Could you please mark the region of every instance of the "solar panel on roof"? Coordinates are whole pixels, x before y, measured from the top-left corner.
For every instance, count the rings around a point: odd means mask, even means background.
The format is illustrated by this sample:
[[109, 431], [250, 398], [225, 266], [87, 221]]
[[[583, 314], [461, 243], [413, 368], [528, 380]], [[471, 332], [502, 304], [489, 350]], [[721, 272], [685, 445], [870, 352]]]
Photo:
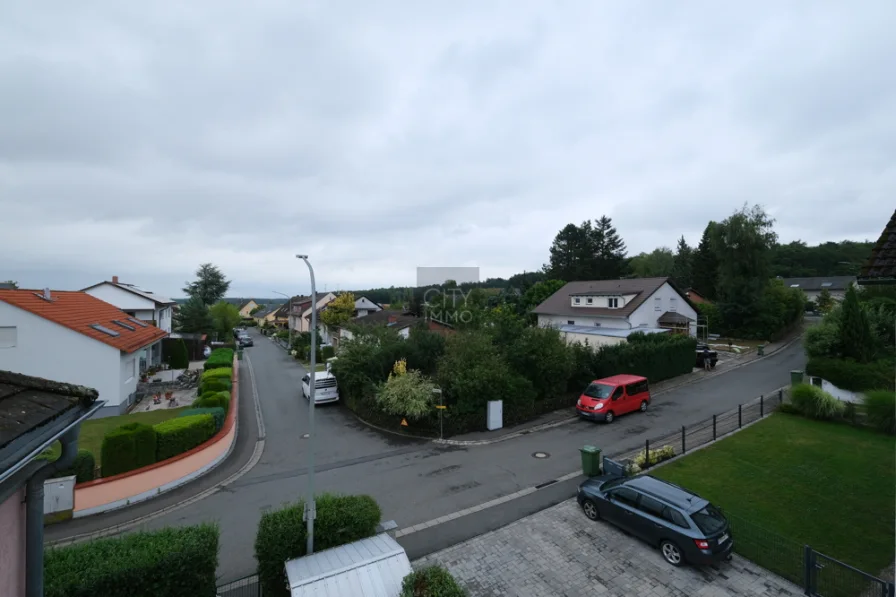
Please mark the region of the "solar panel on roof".
[[821, 287], [831, 287], [832, 285], [832, 283], [830, 282], [825, 282], [821, 284]]
[[117, 320], [113, 320], [112, 322], [117, 325], [121, 327], [131, 331], [135, 331], [134, 327], [121, 321]]
[[127, 320], [139, 326], [144, 328], [149, 326], [146, 323], [132, 317], [128, 317]]
[[106, 334], [113, 337], [117, 337], [120, 335], [118, 332], [105, 327], [99, 324], [91, 324], [90, 327], [98, 331]]

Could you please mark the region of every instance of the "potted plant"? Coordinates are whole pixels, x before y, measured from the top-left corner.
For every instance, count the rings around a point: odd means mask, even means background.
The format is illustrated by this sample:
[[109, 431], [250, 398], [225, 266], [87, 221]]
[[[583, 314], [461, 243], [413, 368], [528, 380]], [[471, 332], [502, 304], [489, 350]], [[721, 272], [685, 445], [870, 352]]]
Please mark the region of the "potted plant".
[[165, 397], [167, 400], [171, 400], [173, 396], [173, 391], [169, 390], [165, 392]]
[[147, 383], [149, 379], [147, 374], [142, 374], [140, 378], [141, 383]]

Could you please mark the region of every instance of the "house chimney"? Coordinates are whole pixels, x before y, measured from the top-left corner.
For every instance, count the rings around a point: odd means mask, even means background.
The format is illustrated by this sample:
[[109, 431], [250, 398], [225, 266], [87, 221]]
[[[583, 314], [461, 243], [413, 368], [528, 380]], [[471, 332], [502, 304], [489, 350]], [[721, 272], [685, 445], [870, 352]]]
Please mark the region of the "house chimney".
[[48, 301], [52, 300], [50, 288], [44, 288], [43, 293], [43, 298]]
[[117, 284], [119, 283], [119, 279], [118, 276], [112, 276], [112, 282], [113, 284]]

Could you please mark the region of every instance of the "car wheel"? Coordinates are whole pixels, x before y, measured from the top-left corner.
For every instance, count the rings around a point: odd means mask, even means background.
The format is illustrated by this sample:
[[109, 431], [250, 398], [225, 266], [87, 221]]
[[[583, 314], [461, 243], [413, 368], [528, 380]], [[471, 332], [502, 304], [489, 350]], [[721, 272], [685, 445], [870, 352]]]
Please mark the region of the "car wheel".
[[605, 421], [607, 424], [612, 423], [615, 417], [614, 412], [610, 411], [606, 413], [605, 417]]
[[642, 401], [640, 405], [640, 411], [642, 412], [646, 412], [648, 408], [648, 404], [647, 401]]
[[596, 521], [600, 519], [600, 514], [595, 502], [589, 499], [583, 501], [582, 507], [583, 511], [587, 518], [593, 521]]
[[679, 547], [674, 543], [667, 540], [663, 540], [660, 545], [661, 552], [665, 560], [673, 566], [681, 566], [684, 562], [684, 557]]

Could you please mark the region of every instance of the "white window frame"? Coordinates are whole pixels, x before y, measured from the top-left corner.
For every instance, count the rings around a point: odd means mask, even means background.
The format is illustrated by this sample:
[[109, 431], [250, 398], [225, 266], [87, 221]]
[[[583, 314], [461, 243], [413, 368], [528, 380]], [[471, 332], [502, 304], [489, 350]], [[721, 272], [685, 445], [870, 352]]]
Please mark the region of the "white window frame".
[[655, 307], [654, 311], [661, 311], [662, 309], [662, 298], [660, 297], [655, 297], [654, 302]]
[[575, 325], [575, 321], [573, 320], [567, 320], [567, 325]]
[[619, 299], [616, 297], [610, 297], [612, 298], [608, 298], [608, 307], [614, 309], [619, 308]]
[[0, 338], [4, 338], [0, 345], [0, 349], [9, 348], [15, 348], [17, 345], [17, 326], [0, 326], [0, 331], [5, 332]]
[[593, 298], [589, 297], [586, 300], [586, 304], [591, 305], [593, 304]]
[[677, 297], [670, 297], [670, 311], [672, 312], [676, 312], [677, 308]]
[[579, 297], [575, 297], [574, 300], [574, 304], [579, 305], [581, 300]]

